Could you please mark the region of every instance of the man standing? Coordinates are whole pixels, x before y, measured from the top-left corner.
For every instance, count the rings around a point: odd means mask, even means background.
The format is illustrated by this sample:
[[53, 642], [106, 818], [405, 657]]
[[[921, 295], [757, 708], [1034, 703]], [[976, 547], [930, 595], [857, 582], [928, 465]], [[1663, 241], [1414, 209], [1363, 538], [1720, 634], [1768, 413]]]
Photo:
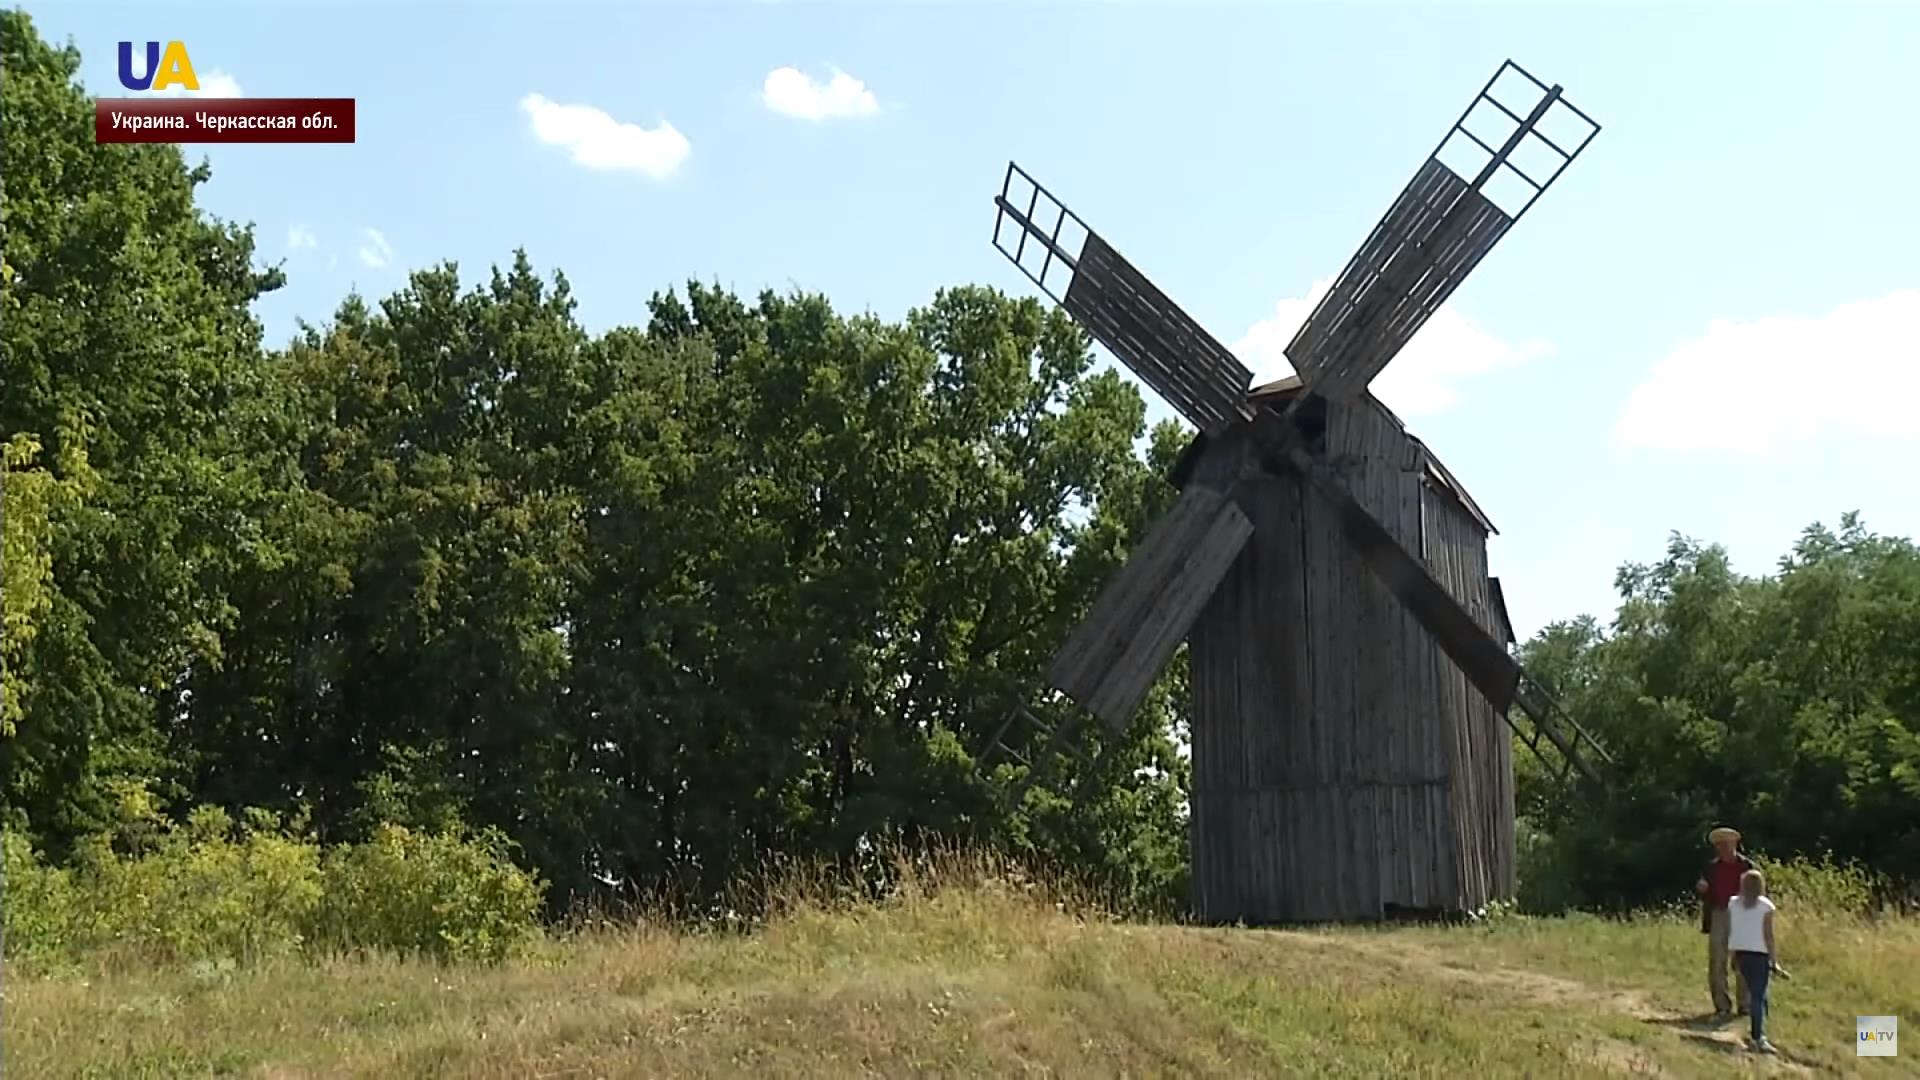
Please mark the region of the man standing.
[[1712, 829], [1707, 838], [1716, 852], [1694, 887], [1702, 900], [1702, 932], [1708, 935], [1708, 981], [1717, 1019], [1724, 1020], [1735, 1011], [1744, 1015], [1748, 1010], [1749, 991], [1745, 974], [1736, 972], [1737, 999], [1729, 1000], [1727, 976], [1732, 962], [1729, 947], [1729, 901], [1740, 892], [1742, 876], [1756, 865], [1738, 850], [1742, 834], [1732, 828], [1723, 826]]

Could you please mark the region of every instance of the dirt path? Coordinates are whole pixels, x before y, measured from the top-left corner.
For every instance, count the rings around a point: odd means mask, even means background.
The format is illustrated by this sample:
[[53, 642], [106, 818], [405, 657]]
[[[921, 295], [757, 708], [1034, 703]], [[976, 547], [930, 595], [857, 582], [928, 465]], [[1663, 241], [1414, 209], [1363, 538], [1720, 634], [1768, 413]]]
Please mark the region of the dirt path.
[[[1278, 931], [1293, 939], [1320, 947], [1342, 948], [1366, 953], [1425, 977], [1493, 990], [1535, 1005], [1576, 1004], [1628, 1016], [1643, 1022], [1671, 1029], [1678, 1036], [1738, 1059], [1762, 1075], [1813, 1075], [1815, 1070], [1785, 1054], [1770, 1056], [1753, 1055], [1745, 1046], [1744, 1023], [1713, 1024], [1710, 1017], [1684, 1015], [1655, 1005], [1644, 992], [1608, 990], [1555, 975], [1521, 968], [1472, 966], [1455, 956], [1403, 938], [1376, 941], [1357, 936], [1337, 936], [1307, 932]], [[1646, 1048], [1621, 1039], [1605, 1039], [1583, 1048], [1582, 1057], [1591, 1064], [1628, 1075], [1671, 1076]]]

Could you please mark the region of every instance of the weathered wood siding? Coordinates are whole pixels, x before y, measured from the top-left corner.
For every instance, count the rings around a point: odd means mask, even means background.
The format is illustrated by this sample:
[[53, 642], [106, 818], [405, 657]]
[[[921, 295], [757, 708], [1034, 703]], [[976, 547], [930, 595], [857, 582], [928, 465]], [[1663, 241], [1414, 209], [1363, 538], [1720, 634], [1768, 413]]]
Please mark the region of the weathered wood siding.
[[[1256, 530], [1196, 623], [1191, 638], [1194, 784], [1192, 808], [1193, 904], [1203, 920], [1256, 922], [1375, 919], [1387, 908], [1455, 909], [1482, 904], [1511, 880], [1511, 813], [1496, 821], [1502, 798], [1511, 807], [1510, 759], [1473, 765], [1507, 744], [1474, 725], [1499, 720], [1343, 539], [1331, 506], [1295, 477], [1263, 476], [1240, 487], [1239, 505]], [[1415, 468], [1416, 451], [1399, 424], [1370, 398], [1329, 409], [1325, 448], [1358, 498], [1410, 551], [1427, 553], [1422, 529], [1436, 527], [1438, 510]], [[1214, 439], [1195, 463], [1188, 483], [1223, 487], [1240, 474], [1247, 447], [1238, 432]], [[1445, 552], [1463, 575], [1477, 571], [1482, 607], [1486, 611], [1484, 532], [1461, 510], [1468, 532], [1449, 536]], [[1456, 784], [1460, 769], [1479, 767], [1489, 780]]]
[[[1475, 907], [1512, 894], [1514, 883], [1513, 780], [1509, 729], [1487, 700], [1456, 667], [1442, 659], [1434, 697], [1449, 728], [1454, 778], [1451, 807], [1459, 821], [1462, 872], [1461, 899], [1463, 906]], [[1422, 554], [1434, 575], [1490, 635], [1504, 642], [1506, 635], [1492, 597], [1486, 554], [1486, 533], [1453, 496], [1427, 485], [1421, 497], [1425, 524]]]

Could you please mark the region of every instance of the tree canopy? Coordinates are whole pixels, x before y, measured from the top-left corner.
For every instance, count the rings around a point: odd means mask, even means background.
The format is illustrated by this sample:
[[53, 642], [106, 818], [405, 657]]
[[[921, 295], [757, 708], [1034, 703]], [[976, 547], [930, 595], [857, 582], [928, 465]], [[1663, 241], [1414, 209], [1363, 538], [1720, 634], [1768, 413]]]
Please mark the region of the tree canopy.
[[1772, 576], [1746, 577], [1732, 571], [1726, 549], [1677, 536], [1657, 564], [1624, 566], [1617, 579], [1622, 603], [1609, 629], [1588, 618], [1552, 625], [1522, 648], [1523, 662], [1559, 691], [1565, 705], [1621, 759], [1611, 798], [1599, 804], [1554, 793], [1535, 773], [1521, 780], [1522, 811], [1559, 839], [1550, 876], [1565, 900], [1618, 904], [1645, 903], [1671, 891], [1699, 860], [1708, 823], [1734, 821], [1757, 847], [1776, 856], [1833, 854], [1867, 863], [1883, 874], [1908, 882], [1920, 881], [1920, 552], [1911, 541], [1875, 535], [1853, 514], [1837, 530], [1811, 526]]

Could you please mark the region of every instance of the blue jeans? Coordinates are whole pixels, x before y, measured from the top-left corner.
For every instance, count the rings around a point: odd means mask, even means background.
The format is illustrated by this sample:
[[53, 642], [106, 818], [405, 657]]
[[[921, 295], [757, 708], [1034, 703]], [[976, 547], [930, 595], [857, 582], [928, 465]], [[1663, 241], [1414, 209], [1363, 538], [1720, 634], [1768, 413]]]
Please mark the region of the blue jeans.
[[1760, 952], [1740, 951], [1735, 954], [1735, 962], [1750, 991], [1749, 1007], [1752, 1039], [1757, 1042], [1765, 1037], [1764, 1028], [1771, 963], [1769, 954]]

